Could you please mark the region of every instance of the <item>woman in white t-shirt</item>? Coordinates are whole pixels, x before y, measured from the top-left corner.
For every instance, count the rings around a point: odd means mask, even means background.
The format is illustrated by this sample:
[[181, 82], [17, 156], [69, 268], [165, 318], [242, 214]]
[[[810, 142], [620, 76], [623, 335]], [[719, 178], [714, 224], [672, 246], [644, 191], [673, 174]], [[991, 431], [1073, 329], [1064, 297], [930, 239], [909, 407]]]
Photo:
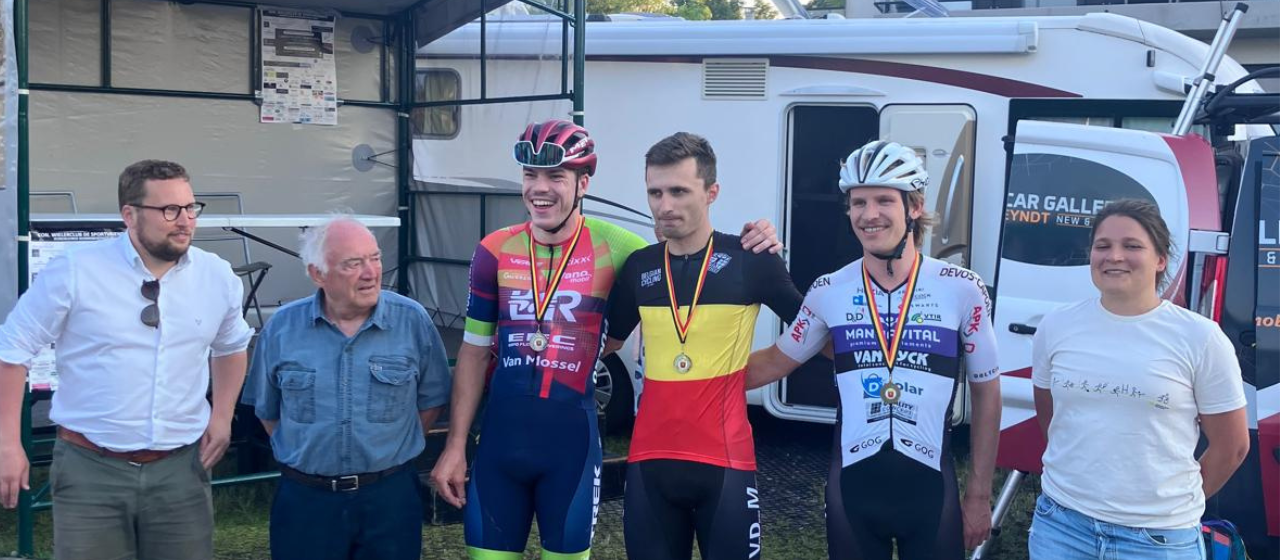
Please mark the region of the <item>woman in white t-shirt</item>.
[[[1032, 560], [1107, 559], [1203, 559], [1204, 552], [1198, 527], [1206, 497], [1217, 492], [1244, 459], [1249, 446], [1241, 372], [1231, 343], [1213, 321], [1161, 299], [1156, 288], [1164, 282], [1171, 244], [1169, 231], [1154, 203], [1125, 199], [1108, 204], [1095, 218], [1090, 259], [1091, 277], [1101, 297], [1054, 310], [1040, 322], [1033, 344], [1034, 399], [1039, 421], [1048, 443], [1043, 459], [1042, 493], [1038, 500], [1028, 545]], [[1210, 444], [1198, 461], [1193, 455], [1202, 429]]]

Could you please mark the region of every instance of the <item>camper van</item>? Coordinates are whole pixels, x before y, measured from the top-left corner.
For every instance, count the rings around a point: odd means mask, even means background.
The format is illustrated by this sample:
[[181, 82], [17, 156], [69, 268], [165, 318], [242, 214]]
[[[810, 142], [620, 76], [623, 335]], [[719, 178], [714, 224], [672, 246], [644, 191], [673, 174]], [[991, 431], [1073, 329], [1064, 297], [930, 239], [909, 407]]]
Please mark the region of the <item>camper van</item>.
[[[585, 212], [610, 219], [653, 239], [643, 185], [643, 154], [652, 143], [680, 129], [705, 135], [717, 149], [721, 195], [711, 210], [717, 229], [735, 232], [747, 221], [764, 216], [779, 225], [794, 283], [800, 287], [856, 258], [862, 252], [841, 209], [836, 183], [840, 160], [854, 148], [878, 137], [916, 148], [932, 179], [926, 207], [938, 217], [923, 244], [926, 254], [967, 267], [986, 280], [994, 301], [1004, 400], [1000, 467], [1038, 473], [1043, 442], [1035, 422], [1030, 379], [1031, 334], [1047, 310], [1094, 295], [1088, 272], [1088, 236], [1094, 214], [1111, 199], [1142, 198], [1158, 203], [1177, 240], [1170, 264], [1173, 280], [1163, 296], [1219, 320], [1240, 350], [1245, 365], [1253, 434], [1280, 432], [1280, 370], [1276, 361], [1277, 284], [1276, 246], [1276, 206], [1276, 158], [1272, 128], [1254, 125], [1200, 126], [1189, 136], [1167, 135], [1209, 50], [1207, 45], [1162, 27], [1110, 13], [1065, 17], [688, 22], [664, 20], [591, 23], [587, 30], [584, 122], [596, 140], [601, 165], [591, 183]], [[414, 176], [419, 189], [432, 193], [420, 215], [451, 216], [448, 225], [430, 220], [418, 227], [419, 246], [465, 258], [485, 228], [459, 236], [460, 217], [492, 228], [522, 219], [517, 166], [508, 151], [525, 122], [572, 114], [568, 101], [536, 100], [520, 103], [434, 107], [415, 113]], [[419, 101], [552, 94], [566, 83], [569, 68], [560, 57], [561, 25], [535, 21], [490, 21], [466, 26], [418, 51]], [[831, 365], [819, 356], [785, 380], [751, 393], [748, 401], [783, 419], [831, 423], [836, 417]], [[601, 386], [613, 392], [606, 406], [610, 425], [624, 426], [642, 381], [632, 348], [598, 365]], [[432, 273], [430, 285], [414, 289], [444, 315], [465, 313], [464, 269]], [[1255, 478], [1244, 497], [1257, 534], [1280, 535], [1280, 514], [1271, 498], [1265, 521]], [[1261, 92], [1239, 64], [1224, 58], [1215, 80], [1244, 94]], [[756, 346], [771, 344], [783, 325], [776, 317], [763, 313], [756, 330]], [[1247, 471], [1267, 470], [1276, 480], [1275, 459], [1255, 441]], [[955, 424], [966, 423], [968, 406], [962, 389], [952, 410]], [[483, 36], [485, 58], [477, 58]]]

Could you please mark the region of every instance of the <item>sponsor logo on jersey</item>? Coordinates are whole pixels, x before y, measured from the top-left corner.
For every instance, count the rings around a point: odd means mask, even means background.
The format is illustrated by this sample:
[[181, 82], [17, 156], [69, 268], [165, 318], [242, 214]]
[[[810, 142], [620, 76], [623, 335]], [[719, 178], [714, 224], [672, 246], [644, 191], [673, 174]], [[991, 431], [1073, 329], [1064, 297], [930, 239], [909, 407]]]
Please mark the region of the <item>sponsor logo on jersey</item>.
[[1255, 317], [1255, 326], [1258, 328], [1273, 328], [1280, 327], [1280, 314], [1273, 316], [1259, 316]]
[[916, 442], [910, 439], [904, 438], [899, 438], [899, 443], [903, 446], [902, 448], [931, 459], [936, 459], [938, 454], [937, 449], [933, 447], [920, 442]]
[[575, 282], [590, 281], [592, 276], [592, 270], [581, 270], [577, 271], [564, 273], [562, 281], [569, 282]]
[[[548, 346], [553, 349], [564, 351], [573, 351], [576, 346], [576, 338], [570, 335], [559, 334], [547, 336]], [[529, 346], [536, 334], [532, 332], [513, 332], [508, 335], [507, 340], [508, 346], [514, 347]]]
[[575, 266], [587, 264], [592, 263], [594, 259], [594, 253], [586, 255], [572, 258], [570, 261], [569, 266]]
[[640, 279], [641, 287], [649, 287], [659, 282], [662, 277], [662, 269], [656, 269], [648, 271], [642, 273]]
[[810, 287], [810, 291], [811, 290], [830, 285], [830, 279], [829, 275], [825, 275], [819, 277], [814, 281]]
[[[561, 320], [569, 322], [576, 322], [573, 310], [581, 303], [582, 297], [578, 292], [571, 290], [558, 290], [549, 305], [543, 320], [546, 321]], [[532, 290], [514, 290], [508, 300], [508, 312], [511, 320], [536, 320]]]
[[946, 267], [940, 270], [939, 277], [953, 277], [973, 281], [978, 280], [977, 275], [971, 271], [965, 269], [954, 267]]
[[983, 306], [974, 306], [966, 325], [965, 334], [967, 336], [975, 334], [979, 330], [983, 314]]
[[530, 355], [506, 357], [502, 360], [502, 367], [516, 367], [536, 365], [545, 369], [550, 369], [578, 373], [581, 369], [581, 363], [577, 361], [554, 360], [540, 354], [528, 354]]
[[976, 344], [971, 342], [967, 342], [963, 344], [964, 350], [966, 354], [973, 354], [976, 350]]
[[810, 319], [798, 318], [794, 322], [791, 331], [791, 338], [798, 343], [803, 343], [807, 337], [807, 330], [810, 324]]
[[[883, 377], [879, 373], [873, 372], [869, 372], [861, 374], [861, 381], [864, 392], [863, 399], [874, 399], [879, 400], [881, 391], [885, 382]], [[895, 382], [894, 384], [902, 394], [923, 395], [924, 388], [905, 382]]]
[[506, 270], [500, 272], [500, 280], [512, 281], [529, 282], [529, 275], [523, 272]]
[[731, 260], [731, 256], [727, 254], [717, 252], [712, 255], [708, 268], [710, 273], [714, 274], [719, 272], [727, 266]]
[[993, 368], [984, 372], [974, 373], [969, 376], [974, 380], [979, 381], [984, 380], [998, 376], [999, 371], [998, 368]]
[[[906, 328], [902, 334], [903, 342], [928, 342], [936, 345], [941, 344], [941, 339], [938, 331], [928, 328], [915, 328]], [[930, 345], [918, 345], [924, 347], [929, 349]]]
[[868, 326], [857, 326], [846, 330], [845, 331], [845, 341], [877, 340], [874, 329]]
[[853, 444], [849, 449], [849, 454], [856, 454], [860, 452], [877, 449], [881, 446], [884, 440], [884, 435], [878, 435], [863, 440]]
[[853, 305], [864, 306], [866, 305], [866, 298], [865, 294], [860, 293], [853, 296], [852, 301]]
[[[928, 369], [928, 364], [929, 352], [924, 352], [899, 350], [894, 364], [904, 364]], [[854, 359], [856, 365], [862, 367], [881, 365], [885, 364], [883, 352], [879, 350], [861, 350], [852, 352]]]
[[814, 317], [815, 315], [811, 309], [806, 305], [802, 305], [801, 310], [801, 314], [808, 317]]
[[877, 373], [862, 373], [861, 381], [864, 391], [864, 399], [878, 399], [883, 385], [883, 378]]
[[848, 322], [854, 322], [863, 321], [866, 317], [863, 312], [857, 312], [853, 313], [847, 312], [845, 314], [845, 320]]
[[921, 325], [927, 321], [932, 322], [942, 322], [942, 317], [938, 313], [932, 313], [916, 312], [909, 317], [910, 321]]

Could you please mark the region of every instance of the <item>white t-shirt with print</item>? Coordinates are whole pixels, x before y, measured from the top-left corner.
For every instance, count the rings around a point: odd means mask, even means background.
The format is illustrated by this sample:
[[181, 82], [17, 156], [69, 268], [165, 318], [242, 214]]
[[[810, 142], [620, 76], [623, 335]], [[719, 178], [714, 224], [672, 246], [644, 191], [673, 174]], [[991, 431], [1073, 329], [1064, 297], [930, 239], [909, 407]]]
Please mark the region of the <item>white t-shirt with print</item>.
[[1033, 344], [1033, 385], [1052, 391], [1053, 415], [1044, 456], [1043, 491], [1062, 505], [1099, 520], [1127, 526], [1171, 529], [1197, 526], [1204, 509], [1202, 480], [1194, 452], [1199, 439], [1198, 415], [1229, 412], [1246, 406], [1240, 369], [1232, 345], [1215, 322], [1166, 301], [1151, 311], [1137, 316], [1119, 316], [1108, 311], [1094, 298], [1049, 313], [1038, 327]]

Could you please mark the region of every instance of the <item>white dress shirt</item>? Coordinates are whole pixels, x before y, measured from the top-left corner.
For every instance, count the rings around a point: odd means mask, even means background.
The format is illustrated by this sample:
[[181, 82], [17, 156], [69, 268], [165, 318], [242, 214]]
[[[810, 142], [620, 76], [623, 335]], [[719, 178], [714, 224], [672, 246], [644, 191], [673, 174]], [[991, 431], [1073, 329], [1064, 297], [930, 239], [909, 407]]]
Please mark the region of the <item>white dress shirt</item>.
[[52, 399], [51, 419], [57, 424], [81, 433], [97, 445], [117, 451], [174, 449], [198, 441], [207, 427], [211, 409], [206, 397], [209, 381], [209, 359], [245, 351], [253, 331], [241, 317], [243, 285], [225, 260], [193, 246], [160, 280], [159, 307], [161, 324], [153, 329], [140, 321], [140, 312], [152, 302], [141, 294], [142, 282], [154, 280], [127, 235], [81, 247], [51, 261], [40, 273], [0, 328], [0, 361], [30, 367], [32, 360], [47, 343], [54, 343], [60, 384]]

